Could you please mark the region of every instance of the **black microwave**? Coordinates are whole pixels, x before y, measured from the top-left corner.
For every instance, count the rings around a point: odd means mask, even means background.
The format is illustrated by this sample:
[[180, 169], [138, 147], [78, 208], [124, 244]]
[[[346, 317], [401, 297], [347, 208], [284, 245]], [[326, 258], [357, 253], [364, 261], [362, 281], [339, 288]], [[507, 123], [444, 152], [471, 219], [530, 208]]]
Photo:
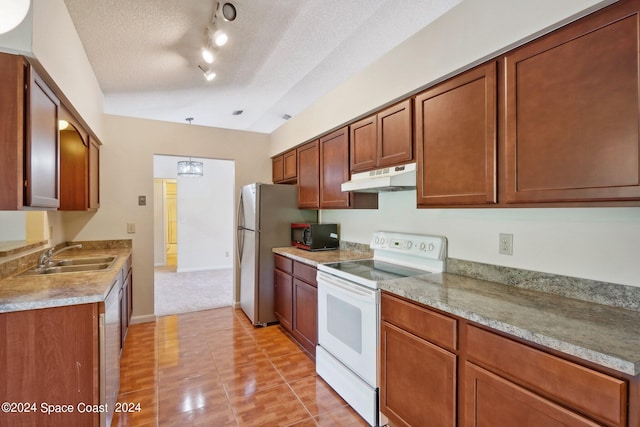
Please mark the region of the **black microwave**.
[[291, 223], [291, 244], [295, 247], [310, 251], [331, 250], [339, 247], [337, 224], [302, 223]]

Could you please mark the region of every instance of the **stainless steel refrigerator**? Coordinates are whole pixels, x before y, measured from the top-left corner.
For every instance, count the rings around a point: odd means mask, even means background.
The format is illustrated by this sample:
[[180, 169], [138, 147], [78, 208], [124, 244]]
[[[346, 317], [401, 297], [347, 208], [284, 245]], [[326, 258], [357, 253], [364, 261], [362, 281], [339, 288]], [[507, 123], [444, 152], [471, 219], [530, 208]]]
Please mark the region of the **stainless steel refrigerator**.
[[272, 247], [290, 246], [290, 223], [317, 222], [317, 211], [301, 210], [297, 208], [297, 187], [293, 185], [254, 183], [243, 187], [241, 192], [238, 213], [237, 245], [240, 268], [240, 306], [254, 325], [265, 325], [276, 321], [273, 298], [273, 285], [274, 269]]

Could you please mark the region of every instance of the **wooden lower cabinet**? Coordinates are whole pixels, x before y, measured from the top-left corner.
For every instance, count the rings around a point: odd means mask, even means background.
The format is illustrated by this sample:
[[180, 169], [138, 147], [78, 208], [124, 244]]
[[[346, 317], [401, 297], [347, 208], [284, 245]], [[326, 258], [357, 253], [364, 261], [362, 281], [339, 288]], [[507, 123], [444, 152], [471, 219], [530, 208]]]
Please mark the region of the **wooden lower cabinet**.
[[568, 409], [540, 396], [501, 377], [468, 362], [465, 365], [465, 399], [466, 403], [464, 427], [523, 426], [543, 426], [547, 427], [574, 426], [597, 426], [601, 425], [575, 413]]
[[388, 417], [391, 426], [449, 426], [480, 427], [513, 426], [522, 427], [581, 426], [640, 427], [638, 416], [640, 376], [632, 377], [610, 371], [602, 372], [587, 366], [574, 358], [564, 358], [487, 328], [478, 326], [464, 319], [444, 314], [383, 291], [381, 301], [380, 386], [380, 411]]
[[305, 350], [315, 356], [315, 348], [317, 344], [317, 285], [315, 277], [317, 271], [315, 267], [299, 262], [274, 253], [274, 309], [281, 326], [295, 338]]
[[291, 332], [292, 326], [293, 296], [293, 279], [291, 275], [277, 269], [274, 269], [274, 312], [282, 327]]
[[310, 284], [295, 277], [293, 283], [293, 317], [292, 334], [308, 352], [315, 356], [315, 348], [317, 344], [317, 285]]
[[[77, 410], [78, 404], [99, 404], [99, 353], [98, 324], [99, 308], [97, 303], [87, 304], [5, 313], [0, 313], [0, 401], [24, 405], [16, 408], [16, 412], [3, 412], [0, 416], [0, 426], [6, 427], [35, 426], [73, 426], [82, 427], [99, 425], [99, 413], [82, 413]], [[46, 413], [47, 405], [69, 405], [74, 410], [69, 413]], [[24, 408], [25, 403], [36, 410], [27, 412]]]
[[380, 403], [382, 412], [397, 426], [454, 427], [456, 423], [456, 355], [411, 334], [386, 322], [382, 322], [380, 350], [381, 354], [381, 370], [380, 374], [381, 388]]

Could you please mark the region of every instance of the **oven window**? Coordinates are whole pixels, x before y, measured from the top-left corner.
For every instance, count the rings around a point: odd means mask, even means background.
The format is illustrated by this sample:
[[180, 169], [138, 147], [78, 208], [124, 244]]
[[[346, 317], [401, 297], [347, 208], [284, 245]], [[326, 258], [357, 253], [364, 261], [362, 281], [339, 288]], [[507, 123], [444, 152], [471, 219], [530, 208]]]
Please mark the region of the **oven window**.
[[327, 332], [358, 353], [362, 354], [362, 314], [359, 308], [344, 301], [330, 294], [327, 297]]

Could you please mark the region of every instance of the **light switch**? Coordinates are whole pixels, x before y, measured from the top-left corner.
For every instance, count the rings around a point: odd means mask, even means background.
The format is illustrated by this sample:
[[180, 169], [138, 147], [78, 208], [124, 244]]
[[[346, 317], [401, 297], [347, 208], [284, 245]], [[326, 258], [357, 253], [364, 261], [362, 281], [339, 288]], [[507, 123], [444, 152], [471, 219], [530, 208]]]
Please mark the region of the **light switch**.
[[132, 234], [136, 232], [135, 229], [135, 223], [127, 223], [127, 233]]
[[138, 197], [138, 205], [141, 206], [145, 206], [146, 204], [146, 196], [140, 195]]

